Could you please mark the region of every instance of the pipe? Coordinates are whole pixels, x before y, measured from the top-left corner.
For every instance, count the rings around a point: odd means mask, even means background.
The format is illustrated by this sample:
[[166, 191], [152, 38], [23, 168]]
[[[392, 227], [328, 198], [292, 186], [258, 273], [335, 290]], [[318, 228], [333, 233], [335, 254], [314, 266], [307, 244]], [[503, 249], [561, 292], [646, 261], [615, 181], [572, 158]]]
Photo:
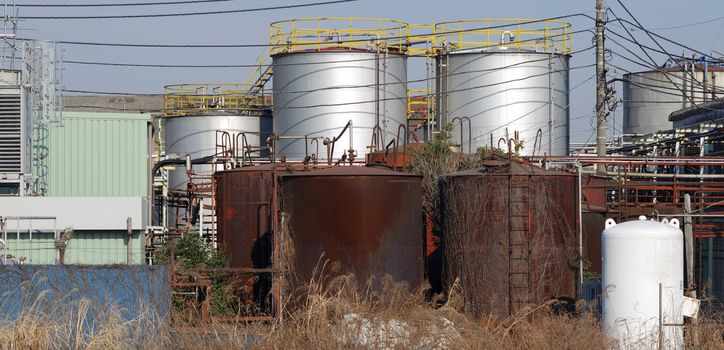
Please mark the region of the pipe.
[[127, 221], [127, 234], [128, 238], [127, 243], [127, 265], [131, 265], [132, 263], [132, 238], [133, 234], [132, 227], [132, 218], [128, 216]]
[[[333, 156], [334, 148], [335, 143], [338, 141], [347, 130], [347, 129], [352, 127], [352, 120], [349, 120], [342, 130], [339, 134], [338, 136], [334, 137], [330, 140], [329, 138], [325, 138], [323, 142], [326, 146], [327, 145], [331, 144], [331, 151], [332, 155], [330, 156]], [[350, 151], [354, 152], [353, 146], [354, 145], [350, 144]], [[350, 136], [350, 143], [351, 141], [352, 143], [352, 137]], [[350, 135], [352, 134], [350, 130]]]
[[583, 243], [583, 235], [582, 212], [583, 195], [582, 190], [582, 168], [580, 163], [576, 163], [578, 186], [578, 223], [579, 257], [579, 298], [582, 297], [582, 287], [584, 282], [583, 277], [583, 262], [584, 258]]
[[389, 149], [390, 145], [394, 146], [393, 151], [393, 170], [397, 171], [397, 148], [396, 141], [397, 140], [393, 139], [385, 146], [384, 160], [385, 164], [387, 161], [387, 157], [386, 159]]
[[[158, 172], [161, 168], [171, 165], [187, 165], [187, 159], [182, 159], [176, 158], [178, 159], [166, 159], [158, 162], [154, 165], [151, 173], [156, 176]], [[215, 157], [215, 155], [210, 156], [206, 156], [201, 158], [191, 159], [191, 164], [210, 164]]]
[[[400, 130], [403, 129], [405, 130], [404, 135], [404, 141], [402, 144], [402, 151], [403, 157], [405, 156], [406, 152], [406, 144], [407, 144], [409, 140], [408, 141], [409, 132], [406, 126], [402, 124], [399, 124], [397, 132], [396, 139], [399, 143], [400, 138]], [[399, 144], [397, 145], [399, 148]]]

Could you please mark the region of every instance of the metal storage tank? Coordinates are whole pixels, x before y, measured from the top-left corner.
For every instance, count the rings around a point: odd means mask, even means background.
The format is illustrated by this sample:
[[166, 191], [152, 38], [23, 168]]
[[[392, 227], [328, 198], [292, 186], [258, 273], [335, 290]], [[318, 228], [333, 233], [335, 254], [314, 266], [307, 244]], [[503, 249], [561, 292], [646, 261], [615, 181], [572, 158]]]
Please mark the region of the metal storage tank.
[[[384, 144], [396, 136], [399, 125], [407, 125], [407, 59], [403, 52], [407, 23], [391, 20], [365, 19], [323, 18], [319, 19], [296, 19], [271, 23], [271, 46], [273, 77], [274, 134], [283, 137], [327, 137], [331, 139], [339, 135], [348, 121], [352, 120], [352, 141], [349, 137], [349, 130], [335, 145], [333, 159], [338, 159], [351, 147], [356, 151], [358, 160], [362, 160], [369, 150], [375, 126], [379, 125]], [[283, 154], [290, 160], [300, 160], [304, 158], [306, 145], [303, 139], [281, 139], [276, 148], [277, 157]], [[320, 159], [324, 159], [327, 151], [321, 152]]]
[[[243, 84], [182, 84], [166, 86], [164, 96], [164, 114], [161, 119], [161, 133], [163, 137], [164, 150], [167, 158], [176, 155], [182, 159], [189, 155], [193, 160], [216, 155], [218, 139], [217, 131], [225, 131], [231, 134], [245, 133], [249, 146], [262, 146], [271, 131], [270, 99], [261, 93], [249, 92], [250, 86]], [[185, 166], [181, 165], [168, 172], [168, 188], [175, 190], [186, 190], [189, 179]], [[209, 164], [193, 166], [194, 173], [210, 175], [213, 167]], [[167, 221], [169, 226], [173, 226], [176, 221], [176, 210], [170, 208]], [[179, 209], [179, 216], [184, 217], [185, 209]], [[222, 165], [217, 165], [217, 170], [223, 170]]]
[[278, 175], [291, 172], [290, 168], [273, 164], [238, 168], [215, 173], [215, 192], [218, 238], [219, 246], [226, 251], [231, 267], [246, 269], [244, 273], [239, 273], [235, 276], [238, 299], [247, 305], [256, 305], [267, 311], [272, 292], [273, 233], [274, 182]]
[[[188, 155], [193, 159], [213, 156], [216, 152], [217, 136], [216, 131], [220, 130], [236, 134], [242, 132], [246, 134], [249, 144], [259, 146], [263, 142], [260, 136], [262, 123], [270, 124], [269, 120], [258, 116], [248, 116], [222, 113], [218, 114], [194, 115], [166, 117], [162, 118], [162, 130], [166, 155], [177, 154], [181, 159]], [[176, 189], [185, 189], [189, 180], [184, 165], [169, 171], [169, 188]], [[211, 174], [211, 165], [193, 165], [194, 172], [198, 174]], [[218, 170], [224, 170], [219, 166]]]
[[489, 160], [479, 169], [453, 173], [442, 177], [440, 184], [442, 219], [443, 279], [448, 288], [457, 278], [462, 287], [466, 311], [478, 318], [490, 315], [507, 316], [515, 313], [527, 305], [537, 305], [554, 298], [571, 301], [576, 296], [579, 250], [577, 232], [578, 223], [577, 188], [577, 176], [571, 173], [543, 169], [535, 166], [506, 160]]
[[[644, 215], [637, 220], [617, 224], [611, 219], [606, 220], [606, 229], [602, 232], [603, 282], [602, 302], [603, 306], [602, 323], [606, 334], [617, 341], [621, 349], [661, 349], [683, 349], [683, 327], [671, 326], [663, 327], [663, 343], [659, 345], [659, 324], [683, 324], [682, 306], [684, 301], [683, 290], [684, 261], [683, 256], [683, 235], [677, 219], [659, 222], [647, 220]], [[661, 321], [660, 314], [659, 303], [661, 303]]]
[[623, 88], [624, 112], [622, 129], [624, 134], [648, 134], [673, 129], [673, 123], [668, 118], [671, 113], [684, 108], [723, 96], [724, 92], [724, 78], [721, 74], [724, 70], [721, 66], [682, 62], [680, 66], [650, 71], [631, 73], [623, 76]]
[[[567, 155], [569, 150], [569, 62], [571, 49], [570, 24], [558, 21], [540, 21], [522, 20], [477, 20], [436, 23], [437, 43], [442, 49], [437, 59], [438, 121], [441, 126], [454, 122], [454, 118], [470, 117], [470, 126], [463, 122], [463, 129], [466, 135], [470, 132], [471, 143], [465, 136], [461, 150], [474, 152], [478, 147], [496, 147], [507, 148], [507, 141], [516, 137], [522, 142], [521, 155]], [[461, 125], [455, 122], [454, 135], [459, 135]]]
[[308, 284], [314, 273], [318, 278], [325, 261], [330, 261], [325, 272], [329, 272], [333, 263], [339, 263], [339, 273], [353, 273], [362, 285], [371, 277], [381, 277], [388, 275], [398, 282], [406, 282], [410, 288], [417, 288], [423, 281], [423, 247], [421, 177], [368, 167], [337, 167], [307, 173], [284, 175], [280, 177], [280, 228], [287, 231], [293, 246], [293, 273], [300, 284]]

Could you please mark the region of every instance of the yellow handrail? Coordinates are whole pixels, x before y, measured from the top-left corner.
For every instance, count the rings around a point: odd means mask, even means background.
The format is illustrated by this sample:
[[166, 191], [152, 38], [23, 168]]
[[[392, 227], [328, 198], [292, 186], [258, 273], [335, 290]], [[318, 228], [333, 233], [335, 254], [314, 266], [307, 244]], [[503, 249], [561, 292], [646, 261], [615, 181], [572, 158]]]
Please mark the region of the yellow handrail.
[[431, 114], [430, 111], [434, 110], [434, 91], [425, 89], [410, 89], [407, 93], [407, 115], [408, 119], [429, 119]]
[[182, 84], [168, 85], [164, 87], [164, 115], [171, 116], [202, 114], [212, 111], [250, 111], [272, 107], [272, 94], [256, 93], [249, 92], [252, 85], [235, 83], [202, 83], [200, 84]]
[[301, 51], [321, 51], [327, 49], [363, 50], [377, 50], [378, 48], [390, 51], [404, 52], [407, 47], [409, 30], [408, 29], [409, 24], [403, 21], [369, 18], [300, 18], [270, 23], [270, 55]]
[[463, 20], [438, 23], [434, 25], [434, 31], [436, 38], [436, 42], [443, 50], [454, 51], [477, 49], [481, 50], [498, 47], [513, 48], [517, 50], [530, 50], [540, 52], [552, 52], [564, 54], [568, 54], [572, 51], [571, 42], [571, 23], [555, 20], [513, 19], [480, 19], [478, 20]]

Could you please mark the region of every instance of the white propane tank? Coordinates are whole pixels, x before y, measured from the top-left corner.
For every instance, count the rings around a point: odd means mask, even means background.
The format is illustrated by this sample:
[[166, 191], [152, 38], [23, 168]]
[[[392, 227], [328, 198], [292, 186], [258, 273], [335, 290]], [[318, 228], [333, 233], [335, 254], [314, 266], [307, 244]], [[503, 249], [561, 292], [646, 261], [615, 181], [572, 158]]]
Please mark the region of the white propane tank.
[[[658, 221], [648, 220], [642, 215], [638, 220], [625, 222], [617, 225], [612, 219], [607, 219], [602, 236], [602, 308], [603, 312], [602, 319], [605, 334], [610, 338], [617, 341], [619, 349], [659, 349], [660, 342], [663, 349], [683, 349], [683, 332], [680, 326], [684, 320], [682, 315], [684, 262], [683, 255], [683, 235], [677, 219]], [[663, 323], [660, 328], [660, 317]]]

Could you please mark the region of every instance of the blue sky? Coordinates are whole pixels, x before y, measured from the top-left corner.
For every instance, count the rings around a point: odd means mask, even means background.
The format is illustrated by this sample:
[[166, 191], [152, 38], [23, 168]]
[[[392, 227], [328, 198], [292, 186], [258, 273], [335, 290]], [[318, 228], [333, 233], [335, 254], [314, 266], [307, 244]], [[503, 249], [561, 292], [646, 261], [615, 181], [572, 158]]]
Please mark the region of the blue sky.
[[[268, 43], [269, 23], [278, 20], [305, 17], [368, 17], [398, 19], [412, 23], [430, 23], [461, 19], [496, 18], [545, 18], [584, 12], [593, 17], [595, 1], [548, 0], [470, 1], [429, 1], [361, 0], [356, 2], [307, 8], [248, 13], [168, 18], [93, 20], [29, 20], [21, 22], [19, 36], [39, 39], [60, 40], [147, 43]], [[246, 72], [242, 68], [212, 69], [130, 68], [68, 65], [64, 68], [63, 85], [68, 89], [149, 93], [160, 93], [164, 85], [178, 83], [213, 82], [241, 82]], [[259, 48], [165, 49], [64, 46], [64, 59], [71, 60], [171, 64], [251, 64], [260, 52]], [[646, 28], [665, 28], [710, 20], [724, 15], [724, 0], [698, 0], [695, 5], [686, 5], [680, 2], [653, 0], [626, 0], [625, 4]], [[102, 15], [206, 11], [249, 8], [304, 3], [314, 0], [242, 0], [229, 2], [175, 6], [153, 6], [118, 8], [77, 8], [73, 9], [29, 8], [21, 9], [20, 16], [85, 15]], [[712, 22], [674, 29], [662, 29], [655, 32], [704, 52], [716, 51], [724, 52], [724, 17]], [[573, 142], [583, 142], [590, 138], [593, 129], [594, 83], [591, 79], [571, 93], [571, 136]], [[612, 43], [607, 43], [614, 51], [612, 63], [634, 72], [643, 68], [616, 57], [619, 52], [627, 54]], [[593, 75], [594, 68], [572, 70], [570, 85], [575, 86]], [[594, 52], [591, 50], [574, 56], [571, 61], [572, 67], [594, 63]], [[591, 46], [592, 34], [586, 32], [574, 36], [573, 51]], [[594, 21], [581, 17], [569, 18], [574, 30], [593, 28]], [[614, 0], [606, 3], [622, 18], [626, 13]], [[82, 1], [57, 1], [52, 3], [85, 3], [114, 2], [110, 0], [86, 0]], [[676, 54], [685, 53], [682, 48], [666, 45], [666, 49]], [[611, 115], [619, 124], [623, 114], [620, 109]], [[420, 78], [415, 72], [423, 72], [410, 66], [410, 79]], [[21, 0], [17, 3], [49, 3], [45, 0]], [[665, 61], [664, 55], [652, 54], [659, 64]], [[609, 79], [624, 74], [612, 68]], [[610, 26], [613, 30], [625, 35], [621, 26]], [[643, 40], [645, 36], [635, 32]], [[630, 44], [631, 50], [639, 50]]]

